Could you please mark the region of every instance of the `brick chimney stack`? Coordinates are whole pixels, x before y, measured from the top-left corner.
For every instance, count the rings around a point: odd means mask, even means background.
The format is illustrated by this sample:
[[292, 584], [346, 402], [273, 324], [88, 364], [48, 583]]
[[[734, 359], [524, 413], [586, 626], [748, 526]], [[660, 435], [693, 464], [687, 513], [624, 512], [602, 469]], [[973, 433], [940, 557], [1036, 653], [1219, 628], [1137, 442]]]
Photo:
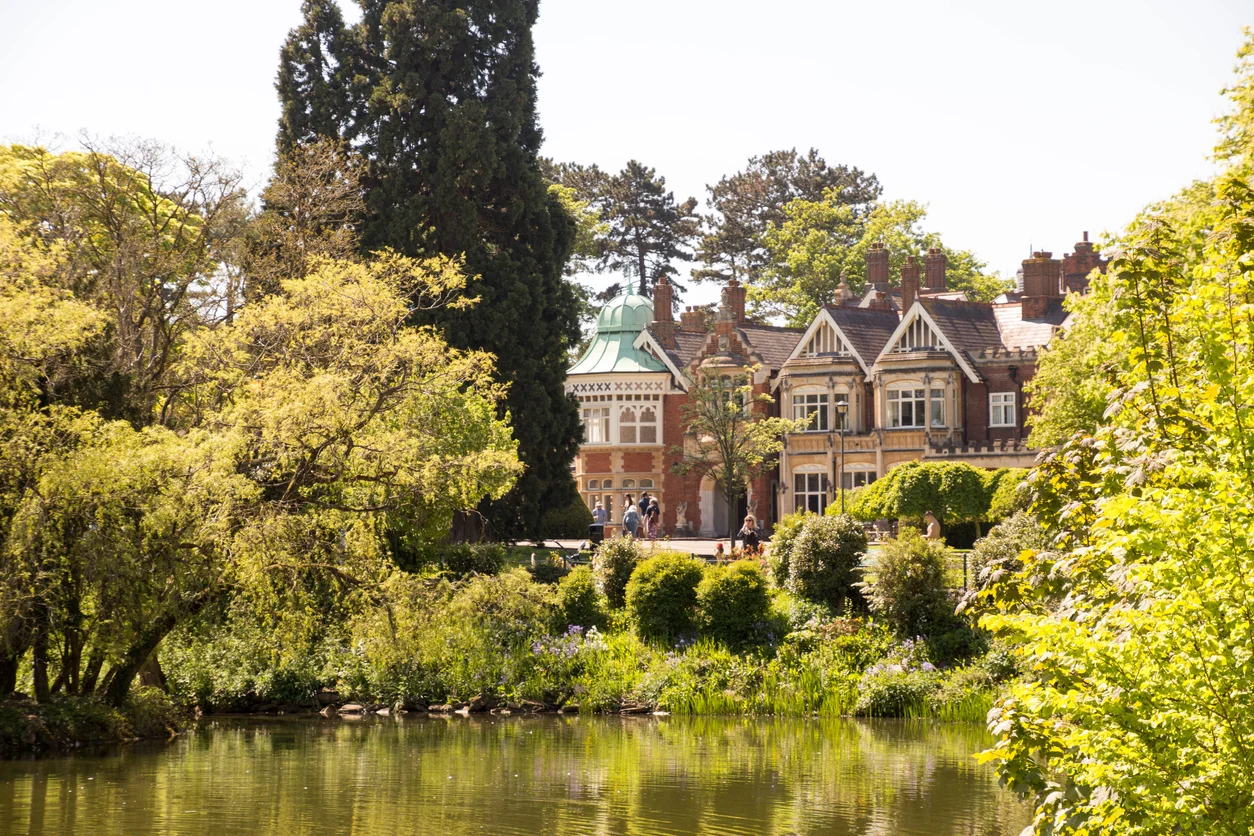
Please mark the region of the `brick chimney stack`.
[[720, 313], [720, 318], [726, 318], [740, 325], [747, 321], [745, 312], [747, 289], [742, 286], [738, 280], [731, 278], [727, 283], [722, 293], [722, 309]]
[[1063, 285], [1063, 292], [1086, 293], [1089, 285], [1089, 276], [1094, 269], [1104, 269], [1106, 263], [1096, 251], [1093, 244], [1089, 242], [1088, 231], [1083, 234], [1083, 241], [1075, 243], [1075, 252], [1064, 256], [1062, 263]]
[[663, 275], [653, 288], [653, 310], [654, 318], [650, 328], [663, 346], [672, 349], [676, 346], [674, 335], [679, 326], [674, 321], [672, 309], [673, 301], [673, 287]]
[[943, 292], [947, 290], [946, 277], [947, 257], [942, 250], [936, 247], [931, 247], [925, 257], [926, 289], [930, 292]]
[[681, 321], [679, 330], [686, 333], [705, 333], [705, 328], [704, 316], [701, 311], [688, 305], [681, 314]]
[[920, 267], [914, 256], [908, 256], [901, 269], [902, 310], [903, 314], [912, 306], [919, 293], [920, 283]]
[[1047, 251], [1033, 252], [1032, 258], [1022, 261], [1023, 279], [1022, 314], [1024, 319], [1043, 319], [1048, 311], [1051, 300], [1061, 298], [1060, 284], [1061, 280], [1061, 262], [1052, 258], [1052, 253]]
[[887, 291], [889, 278], [889, 253], [881, 240], [873, 243], [867, 251], [865, 257], [867, 282], [879, 290]]

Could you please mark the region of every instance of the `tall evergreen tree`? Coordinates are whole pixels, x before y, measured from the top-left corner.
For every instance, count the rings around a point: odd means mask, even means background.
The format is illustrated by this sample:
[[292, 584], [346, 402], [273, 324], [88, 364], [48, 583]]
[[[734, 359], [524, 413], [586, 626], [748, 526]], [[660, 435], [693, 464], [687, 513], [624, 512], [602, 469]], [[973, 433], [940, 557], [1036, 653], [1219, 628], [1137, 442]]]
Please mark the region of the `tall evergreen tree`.
[[[580, 436], [577, 407], [562, 391], [568, 348], [578, 340], [578, 299], [562, 273], [574, 242], [574, 222], [542, 180], [537, 154], [542, 138], [536, 115], [536, 77], [532, 32], [539, 0], [359, 0], [364, 18], [353, 27], [318, 28], [330, 17], [315, 14], [327, 0], [309, 0], [305, 23], [292, 33], [284, 50], [279, 86], [286, 114], [280, 126], [279, 149], [308, 138], [302, 131], [326, 132], [334, 128], [365, 156], [363, 249], [390, 247], [410, 256], [463, 255], [472, 278], [466, 294], [479, 300], [473, 307], [422, 313], [420, 323], [438, 324], [454, 347], [485, 349], [496, 355], [499, 379], [510, 386], [505, 402], [526, 469], [513, 493], [486, 511], [496, 535], [536, 535], [542, 511], [577, 497], [569, 470]], [[316, 96], [324, 85], [283, 85], [283, 78], [309, 79], [311, 71], [301, 63], [311, 31], [321, 33], [319, 44], [335, 48], [327, 62], [348, 79], [346, 111], [335, 95]]]
[[732, 278], [747, 282], [756, 281], [769, 260], [765, 240], [769, 225], [782, 225], [786, 219], [784, 207], [793, 200], [819, 201], [835, 197], [835, 202], [851, 208], [854, 221], [867, 213], [883, 191], [876, 176], [844, 165], [830, 166], [812, 147], [806, 154], [799, 154], [796, 149], [776, 151], [750, 158], [744, 171], [723, 178], [714, 186], [707, 186], [708, 204], [713, 211], [705, 220], [709, 231], [701, 239], [697, 254], [706, 267], [693, 272], [693, 278], [722, 281]]
[[346, 29], [340, 9], [335, 0], [302, 0], [303, 24], [291, 31], [281, 51], [280, 66], [276, 83], [282, 107], [278, 139], [279, 153], [284, 155], [296, 145], [309, 143], [319, 138], [341, 138], [349, 129], [353, 112], [352, 87], [354, 56], [351, 33]]
[[609, 228], [606, 251], [602, 258], [602, 266], [638, 278], [638, 292], [645, 296], [660, 277], [677, 275], [674, 260], [690, 260], [693, 256], [689, 248], [700, 230], [695, 197], [677, 204], [673, 192], [667, 190], [665, 178], [657, 176], [656, 171], [632, 159], [619, 174], [606, 178], [598, 205]]

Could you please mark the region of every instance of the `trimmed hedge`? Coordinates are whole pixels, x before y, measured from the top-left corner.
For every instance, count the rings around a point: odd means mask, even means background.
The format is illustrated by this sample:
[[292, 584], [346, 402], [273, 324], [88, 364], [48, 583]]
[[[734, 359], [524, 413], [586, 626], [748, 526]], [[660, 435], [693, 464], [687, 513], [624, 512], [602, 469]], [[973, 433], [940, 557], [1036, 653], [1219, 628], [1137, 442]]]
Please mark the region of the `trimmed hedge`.
[[742, 560], [727, 566], [715, 566], [707, 569], [696, 591], [698, 622], [703, 633], [734, 648], [756, 643], [760, 636], [762, 626], [769, 616], [771, 603], [767, 578], [754, 561]]
[[645, 638], [672, 640], [693, 630], [697, 589], [703, 577], [703, 567], [701, 563], [685, 555], [675, 552], [664, 552], [639, 563], [627, 584], [625, 597], [628, 611], [640, 635]]
[[848, 601], [857, 607], [864, 602], [856, 585], [859, 581], [859, 566], [867, 550], [867, 539], [862, 525], [849, 516], [808, 515], [802, 522], [799, 532], [791, 544], [786, 587], [790, 592], [801, 597], [828, 605], [836, 612], [840, 612]]
[[593, 557], [592, 565], [598, 588], [612, 609], [621, 609], [625, 604], [626, 587], [638, 563], [643, 559], [643, 549], [639, 542], [631, 538], [623, 537], [615, 537], [604, 540], [598, 547]]
[[572, 570], [558, 582], [556, 597], [556, 614], [554, 626], [558, 632], [564, 632], [572, 625], [577, 625], [585, 628], [593, 626], [604, 629], [606, 618], [602, 596], [597, 590], [594, 576], [590, 567], [580, 566]]

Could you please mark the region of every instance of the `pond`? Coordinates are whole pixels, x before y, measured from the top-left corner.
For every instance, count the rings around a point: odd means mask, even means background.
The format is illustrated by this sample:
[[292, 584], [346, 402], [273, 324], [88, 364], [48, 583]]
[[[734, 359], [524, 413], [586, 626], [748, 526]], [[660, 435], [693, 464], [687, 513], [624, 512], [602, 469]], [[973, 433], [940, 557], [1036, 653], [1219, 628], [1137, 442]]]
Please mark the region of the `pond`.
[[1029, 821], [1027, 810], [970, 756], [990, 742], [981, 726], [903, 721], [541, 717], [410, 717], [351, 720], [312, 718], [212, 719], [172, 743], [144, 743], [96, 754], [0, 762], [0, 834], [178, 834], [184, 836], [243, 834], [523, 834], [657, 836], [664, 834], [863, 834], [869, 836], [1018, 834]]

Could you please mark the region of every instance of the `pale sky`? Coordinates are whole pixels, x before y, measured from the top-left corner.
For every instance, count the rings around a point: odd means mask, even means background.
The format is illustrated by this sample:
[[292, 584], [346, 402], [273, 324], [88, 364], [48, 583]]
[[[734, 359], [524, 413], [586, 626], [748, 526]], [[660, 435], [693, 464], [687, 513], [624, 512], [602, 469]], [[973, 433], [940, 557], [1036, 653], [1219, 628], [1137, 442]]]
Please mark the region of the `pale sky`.
[[[995, 269], [1011, 276], [1031, 248], [1067, 252], [1085, 229], [1096, 235], [1123, 227], [1141, 207], [1209, 174], [1214, 127], [1245, 25], [1254, 24], [1249, 0], [1179, 0], [1011, 2], [880, 2], [696, 0], [542, 0], [535, 44], [542, 73], [538, 99], [547, 155], [616, 170], [633, 156], [662, 173], [679, 198], [705, 199], [705, 185], [742, 168], [749, 156], [784, 147], [817, 147], [830, 163], [854, 165], [879, 175], [887, 198], [913, 198], [930, 204], [927, 227], [940, 232], [950, 246], [972, 249]], [[267, 178], [278, 109], [273, 85], [281, 42], [299, 18], [299, 0], [222, 0], [194, 3], [165, 0], [0, 0], [0, 140], [15, 141], [86, 131], [159, 139], [191, 152], [212, 150], [243, 168], [254, 190]], [[685, 301], [706, 301], [717, 294], [707, 286]]]

